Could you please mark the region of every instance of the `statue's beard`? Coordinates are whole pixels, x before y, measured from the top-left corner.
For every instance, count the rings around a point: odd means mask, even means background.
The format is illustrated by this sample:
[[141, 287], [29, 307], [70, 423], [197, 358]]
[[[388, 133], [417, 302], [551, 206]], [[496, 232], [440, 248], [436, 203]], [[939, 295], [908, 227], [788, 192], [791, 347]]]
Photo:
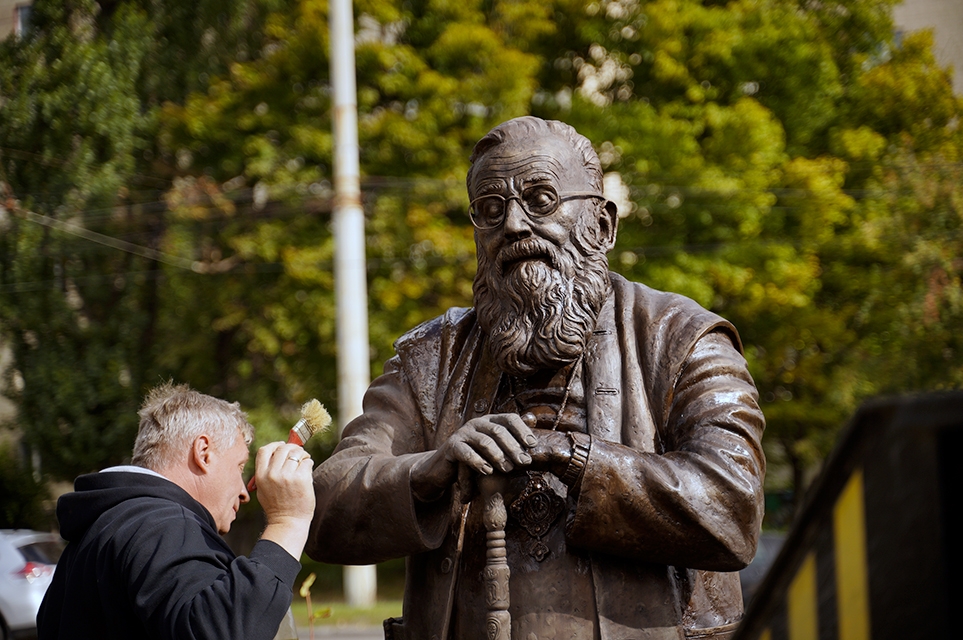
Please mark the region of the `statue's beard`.
[[[508, 245], [494, 261], [479, 248], [477, 272], [474, 283], [474, 301], [480, 325], [489, 335], [491, 353], [500, 369], [513, 375], [525, 376], [540, 370], [557, 369], [576, 360], [583, 351], [609, 290], [608, 265], [604, 252], [583, 242], [573, 241], [560, 248], [544, 240], [533, 237]], [[581, 237], [577, 229], [573, 234]]]

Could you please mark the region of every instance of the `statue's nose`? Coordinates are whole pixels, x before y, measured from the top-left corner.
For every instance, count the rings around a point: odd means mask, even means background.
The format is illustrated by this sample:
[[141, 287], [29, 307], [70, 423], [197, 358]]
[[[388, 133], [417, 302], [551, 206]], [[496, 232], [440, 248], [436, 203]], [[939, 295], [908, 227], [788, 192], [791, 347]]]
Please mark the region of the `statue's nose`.
[[515, 234], [530, 232], [530, 219], [523, 207], [521, 201], [516, 195], [506, 200], [505, 207], [505, 218], [503, 224], [506, 233]]

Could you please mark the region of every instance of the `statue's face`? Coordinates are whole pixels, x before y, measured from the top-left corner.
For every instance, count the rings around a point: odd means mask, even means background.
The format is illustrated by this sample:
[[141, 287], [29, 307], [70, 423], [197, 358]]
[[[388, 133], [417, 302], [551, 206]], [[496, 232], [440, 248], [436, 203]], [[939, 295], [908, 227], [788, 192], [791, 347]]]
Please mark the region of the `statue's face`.
[[[497, 215], [488, 216], [494, 227], [477, 229], [476, 239], [478, 251], [486, 253], [497, 270], [504, 273], [525, 260], [545, 260], [546, 256], [531, 252], [511, 252], [510, 257], [502, 253], [509, 245], [527, 238], [537, 238], [559, 247], [569, 242], [577, 222], [581, 216], [592, 216], [600, 207], [601, 194], [593, 186], [580, 158], [568, 142], [553, 136], [544, 136], [539, 138], [515, 141], [497, 146], [476, 161], [476, 170], [469, 191], [471, 200], [484, 206], [488, 195], [496, 194], [506, 200], [494, 199], [496, 212], [503, 202], [504, 214], [499, 223]], [[544, 202], [551, 202], [553, 197], [557, 198], [557, 208]]]
[[607, 295], [609, 283], [605, 254], [614, 242], [616, 224], [615, 211], [594, 188], [580, 157], [567, 141], [549, 135], [535, 139], [512, 141], [491, 149], [475, 161], [475, 167], [469, 188], [478, 257], [478, 268], [473, 286], [479, 323], [489, 338], [489, 347], [499, 369], [522, 377], [538, 370], [555, 369], [578, 358]]

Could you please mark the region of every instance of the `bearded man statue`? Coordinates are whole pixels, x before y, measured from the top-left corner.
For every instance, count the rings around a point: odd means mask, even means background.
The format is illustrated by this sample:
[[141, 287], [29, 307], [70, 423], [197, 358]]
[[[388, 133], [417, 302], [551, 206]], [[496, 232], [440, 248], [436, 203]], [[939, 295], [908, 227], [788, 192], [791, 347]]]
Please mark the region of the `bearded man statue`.
[[[686, 298], [630, 282], [608, 270], [606, 253], [614, 247], [618, 218], [615, 205], [603, 196], [601, 164], [589, 141], [564, 123], [524, 116], [499, 125], [476, 144], [467, 181], [478, 259], [472, 309], [457, 308], [408, 332], [365, 396], [364, 413], [347, 425], [336, 451], [315, 470], [316, 512], [306, 552], [317, 561], [363, 565], [406, 556], [406, 585], [403, 616], [385, 622], [386, 638], [424, 640], [577, 638], [581, 640], [728, 638], [744, 612], [737, 571], [753, 558], [762, 520], [765, 462], [760, 442], [765, 423], [734, 326]], [[504, 515], [492, 534], [483, 487], [496, 479]], [[504, 586], [500, 600], [509, 629], [496, 630], [486, 606]], [[501, 587], [491, 583], [493, 557], [504, 566]]]

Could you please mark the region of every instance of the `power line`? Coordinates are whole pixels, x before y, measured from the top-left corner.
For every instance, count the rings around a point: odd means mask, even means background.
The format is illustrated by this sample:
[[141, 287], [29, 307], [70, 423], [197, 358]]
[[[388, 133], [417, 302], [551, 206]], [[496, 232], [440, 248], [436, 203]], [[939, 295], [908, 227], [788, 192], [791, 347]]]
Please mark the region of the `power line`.
[[198, 262], [164, 253], [151, 248], [133, 244], [119, 239], [92, 231], [83, 227], [29, 211], [15, 209], [14, 214], [32, 222], [112, 248], [153, 260], [179, 268], [193, 271], [197, 269]]

